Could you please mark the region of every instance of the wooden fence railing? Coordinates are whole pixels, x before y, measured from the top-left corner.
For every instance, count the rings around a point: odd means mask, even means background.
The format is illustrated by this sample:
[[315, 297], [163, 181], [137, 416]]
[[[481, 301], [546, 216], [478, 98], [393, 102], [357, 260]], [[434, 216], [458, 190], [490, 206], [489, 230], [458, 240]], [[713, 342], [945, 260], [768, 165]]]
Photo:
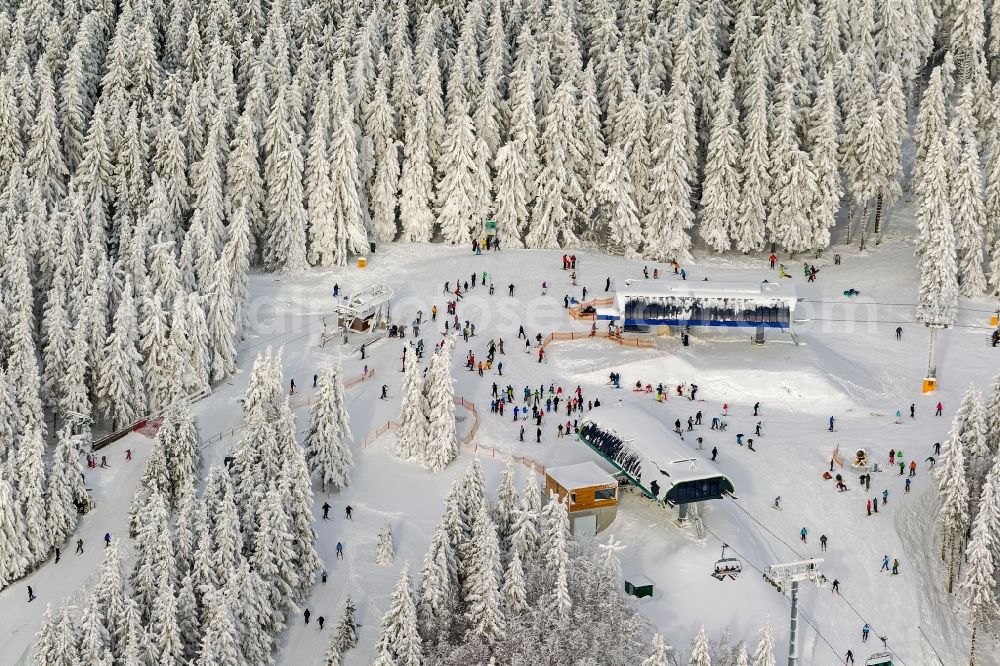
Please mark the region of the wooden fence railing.
[[578, 320], [596, 320], [596, 313], [583, 314], [582, 310], [589, 305], [595, 308], [605, 306], [611, 306], [614, 302], [614, 298], [595, 298], [591, 300], [582, 302], [570, 308], [568, 312], [571, 318]]
[[597, 331], [593, 332], [585, 331], [578, 331], [574, 332], [553, 332], [542, 339], [542, 348], [553, 342], [588, 339], [589, 338], [598, 338], [605, 339], [621, 346], [643, 348], [651, 348], [655, 346], [654, 340], [643, 338], [626, 338], [618, 335], [610, 334], [606, 331]]

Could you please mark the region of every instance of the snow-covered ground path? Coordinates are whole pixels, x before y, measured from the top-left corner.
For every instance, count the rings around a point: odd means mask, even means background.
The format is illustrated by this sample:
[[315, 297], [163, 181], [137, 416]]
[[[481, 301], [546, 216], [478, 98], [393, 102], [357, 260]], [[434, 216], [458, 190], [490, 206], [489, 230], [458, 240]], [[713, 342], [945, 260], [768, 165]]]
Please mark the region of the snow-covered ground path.
[[[701, 410], [706, 424], [699, 429], [707, 448], [719, 446], [719, 468], [734, 480], [740, 500], [712, 502], [703, 509], [706, 539], [674, 525], [673, 514], [636, 497], [625, 497], [611, 532], [625, 543], [624, 569], [653, 579], [657, 592], [640, 607], [681, 651], [703, 623], [712, 638], [752, 639], [766, 615], [770, 615], [779, 647], [787, 638], [788, 603], [748, 566], [740, 580], [719, 582], [708, 576], [724, 539], [757, 567], [819, 554], [819, 534], [830, 537], [824, 570], [840, 582], [842, 598], [825, 589], [803, 588], [799, 608], [822, 635], [805, 625], [800, 644], [801, 664], [838, 664], [849, 647], [860, 657], [878, 645], [861, 646], [863, 621], [888, 638], [902, 665], [927, 664], [961, 664], [969, 636], [944, 597], [935, 557], [933, 488], [924, 461], [935, 441], [942, 441], [963, 392], [971, 381], [985, 390], [1000, 364], [1000, 351], [987, 346], [985, 328], [956, 328], [940, 335], [939, 392], [930, 398], [919, 393], [926, 362], [926, 333], [920, 325], [904, 323], [902, 341], [895, 341], [896, 322], [911, 320], [916, 278], [910, 243], [891, 240], [862, 257], [842, 249], [843, 265], [821, 259], [818, 283], [806, 284], [799, 263], [787, 262], [800, 296], [800, 347], [781, 334], [763, 348], [751, 347], [745, 334], [695, 333], [690, 348], [663, 338], [655, 349], [626, 349], [595, 339], [549, 346], [548, 362], [539, 365], [516, 338], [519, 323], [529, 334], [590, 328], [565, 316], [562, 295], [602, 295], [607, 275], [619, 281], [640, 276], [644, 263], [579, 252], [578, 287], [559, 268], [562, 253], [508, 250], [474, 257], [465, 247], [394, 245], [381, 248], [365, 270], [314, 271], [302, 276], [254, 275], [251, 284], [251, 333], [240, 347], [239, 373], [195, 407], [203, 440], [241, 423], [239, 400], [256, 352], [283, 346], [285, 381], [296, 379], [299, 429], [305, 428], [312, 377], [326, 360], [341, 364], [347, 377], [374, 368], [376, 377], [347, 392], [356, 446], [379, 425], [399, 415], [401, 340], [387, 339], [372, 345], [365, 361], [340, 344], [319, 347], [323, 316], [330, 313], [332, 284], [347, 292], [381, 282], [395, 289], [394, 320], [408, 325], [418, 309], [427, 317], [435, 303], [444, 317], [443, 283], [487, 272], [497, 288], [492, 297], [479, 285], [459, 304], [459, 318], [477, 323], [476, 337], [456, 347], [456, 394], [475, 401], [480, 409], [479, 446], [499, 453], [482, 461], [492, 490], [508, 453], [527, 455], [548, 466], [597, 458], [574, 438], [555, 439], [555, 421], [547, 422], [542, 444], [517, 442], [517, 424], [488, 412], [491, 381], [521, 393], [524, 385], [582, 386], [585, 397], [635, 402], [668, 424]], [[468, 465], [468, 453], [439, 476], [392, 459], [390, 433], [365, 450], [358, 447], [351, 488], [332, 496], [316, 493], [318, 547], [330, 574], [326, 585], [317, 582], [307, 604], [314, 619], [307, 627], [297, 614], [281, 639], [278, 664], [319, 664], [330, 632], [314, 625], [321, 614], [332, 628], [347, 593], [357, 601], [362, 643], [347, 656], [346, 664], [367, 664], [390, 587], [406, 559], [417, 573], [450, 483]], [[123, 537], [127, 511], [152, 440], [132, 435], [104, 450], [113, 468], [87, 472], [99, 506], [80, 523], [86, 554], [75, 558], [69, 543], [58, 566], [50, 561], [32, 576], [0, 593], [0, 615], [5, 625], [0, 664], [21, 663], [47, 603], [57, 605], [85, 586], [99, 563], [104, 531]], [[839, 493], [822, 475], [835, 445], [844, 450], [865, 446], [882, 465], [891, 446], [920, 464], [912, 494], [903, 495], [903, 479], [890, 471], [874, 475], [870, 497], [889, 489], [889, 505], [870, 518], [865, 515], [865, 495], [848, 472], [849, 492]], [[686, 266], [689, 280], [757, 281], [777, 278], [761, 257], [726, 258]], [[699, 402], [675, 399], [659, 405], [648, 395], [610, 389], [605, 380], [612, 369], [623, 373], [623, 384], [697, 382]], [[461, 367], [467, 349], [483, 357], [488, 339], [505, 341], [504, 376], [481, 378]], [[392, 567], [374, 565], [376, 534], [386, 521], [392, 525], [398, 557]], [[764, 437], [755, 438], [757, 454], [736, 446], [735, 433], [753, 433], [752, 404], [760, 400]], [[960, 324], [985, 326], [993, 303], [964, 303]], [[223, 462], [239, 435], [214, 440], [204, 451], [206, 466]], [[901, 576], [890, 577], [878, 571], [883, 555], [900, 558]], [[729, 403], [728, 432], [712, 433], [707, 425]], [[894, 424], [897, 408], [907, 414], [909, 403], [916, 403], [917, 419]], [[428, 348], [439, 339], [442, 325], [422, 330]], [[31, 584], [39, 598], [27, 606], [24, 584]], [[319, 520], [324, 500], [332, 504], [331, 521]], [[938, 399], [946, 406], [943, 418], [931, 415]], [[347, 503], [356, 509], [353, 523], [342, 517]], [[335, 560], [336, 542], [345, 544], [345, 560]], [[851, 287], [863, 293], [851, 301], [841, 294]], [[797, 541], [802, 526], [809, 528], [809, 544]], [[774, 496], [781, 495], [784, 511], [770, 509]], [[390, 400], [379, 401], [381, 384], [388, 384]], [[135, 460], [123, 466], [124, 449], [132, 448]], [[830, 415], [837, 417], [837, 432], [825, 429]], [[661, 279], [678, 280], [661, 265]]]

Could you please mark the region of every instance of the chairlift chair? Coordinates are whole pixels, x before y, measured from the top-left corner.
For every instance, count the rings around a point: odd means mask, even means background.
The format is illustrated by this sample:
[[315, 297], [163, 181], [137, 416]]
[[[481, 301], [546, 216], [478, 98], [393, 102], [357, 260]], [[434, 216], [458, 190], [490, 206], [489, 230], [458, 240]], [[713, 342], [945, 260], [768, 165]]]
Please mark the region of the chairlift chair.
[[888, 652], [882, 652], [871, 655], [865, 662], [865, 666], [893, 666], [892, 653]]
[[740, 559], [735, 557], [725, 557], [726, 549], [729, 548], [727, 544], [723, 544], [721, 557], [715, 564], [712, 576], [721, 581], [728, 577], [734, 581], [742, 571], [742, 563]]

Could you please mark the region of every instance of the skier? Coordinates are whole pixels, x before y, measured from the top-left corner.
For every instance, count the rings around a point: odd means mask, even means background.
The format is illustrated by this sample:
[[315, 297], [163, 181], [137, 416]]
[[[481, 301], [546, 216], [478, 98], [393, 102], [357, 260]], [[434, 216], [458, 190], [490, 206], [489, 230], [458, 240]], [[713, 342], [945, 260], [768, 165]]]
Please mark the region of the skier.
[[886, 504], [887, 506], [887, 501], [889, 492], [888, 489], [884, 489], [882, 494], [883, 500], [883, 509]]
[[862, 640], [863, 642], [867, 642], [868, 637], [870, 629], [870, 628], [869, 624], [865, 623], [862, 630]]
[[611, 278], [607, 276], [606, 281], [605, 292], [607, 292], [610, 290], [611, 282]]
[[929, 462], [930, 464], [929, 469], [933, 469], [936, 463], [936, 459], [932, 456], [927, 457], [924, 462]]
[[106, 545], [106, 549], [110, 544], [112, 539], [110, 534], [109, 532], [104, 535], [104, 540]]
[[325, 569], [321, 574], [321, 581], [324, 585], [327, 581], [328, 575], [328, 573]]
[[769, 265], [769, 266], [772, 271], [775, 267], [777, 260], [777, 256], [773, 253], [768, 257]]
[[753, 409], [754, 409], [753, 416], [758, 416], [758, 413], [760, 405], [759, 401], [755, 403]]
[[773, 508], [778, 509], [782, 508], [780, 506], [781, 497], [779, 496], [778, 496], [774, 498], [774, 503]]
[[524, 442], [524, 435], [525, 429], [523, 425], [521, 425], [520, 428], [519, 440], [520, 442]]
[[515, 287], [514, 284], [510, 284], [509, 283], [508, 288], [509, 297], [513, 297], [514, 295], [514, 291]]
[[941, 416], [942, 414], [943, 406], [941, 402], [937, 402], [935, 416]]
[[83, 554], [83, 539], [81, 538], [77, 540], [76, 547], [76, 554]]
[[854, 658], [851, 649], [847, 650], [845, 661], [845, 665], [848, 663], [854, 664]]
[[884, 555], [882, 565], [880, 572], [883, 571], [888, 571], [889, 569], [889, 559], [888, 555]]
[[915, 404], [911, 402], [910, 409], [910, 415], [911, 419], [915, 418]]
[[295, 393], [295, 389], [296, 387], [294, 379], [290, 379], [290, 394], [294, 395]]
[[905, 481], [905, 488], [904, 492], [908, 493], [910, 492], [911, 484], [912, 479], [908, 477]]
[[304, 617], [304, 621], [306, 625], [308, 625], [310, 616], [311, 614], [308, 608], [303, 612]]
[[800, 538], [803, 543], [807, 543], [807, 537], [808, 531], [806, 527], [803, 527], [800, 531]]
[[839, 594], [839, 580], [835, 578], [832, 584], [832, 593], [836, 593]]
[[315, 388], [317, 387], [318, 381], [318, 374], [314, 374], [312, 387]]
[[901, 340], [902, 331], [902, 327], [897, 327], [895, 331], [897, 341]]
[[878, 514], [878, 499], [876, 496], [873, 501], [873, 507], [874, 513]]
[[827, 549], [827, 542], [828, 538], [825, 534], [821, 535], [820, 539], [821, 551], [826, 551]]
[[353, 521], [352, 515], [353, 509], [349, 504], [345, 509], [346, 514], [346, 518]]
[[325, 618], [323, 616], [319, 616], [317, 620], [317, 625], [318, 623], [319, 630], [322, 630], [325, 622]]
[[762, 421], [758, 421], [756, 425], [755, 431], [755, 435], [758, 436], [762, 435], [761, 434]]
[[33, 592], [33, 590], [31, 586], [27, 586], [28, 597], [28, 601], [29, 603], [35, 599], [36, 598]]
[[743, 434], [739, 432], [736, 436], [736, 442], [739, 446], [743, 446], [743, 441], [742, 443]]
[[712, 455], [711, 459], [712, 461], [716, 461], [717, 455], [718, 452], [717, 447], [713, 447], [712, 451]]
[[702, 425], [702, 412], [699, 410], [696, 414], [694, 423], [696, 424], [694, 425]]
[[899, 559], [894, 558], [893, 560], [892, 569], [891, 575], [898, 575], [899, 573], [898, 569], [900, 564], [898, 560]]
[[126, 461], [131, 461], [132, 459], [132, 454], [131, 449], [126, 449], [126, 453], [125, 458]]
[[381, 394], [380, 399], [383, 400], [387, 399], [387, 385], [382, 385]]
[[829, 417], [829, 431], [833, 432], [834, 430], [834, 426], [835, 420], [834, 416]]
[[940, 455], [940, 449], [941, 445], [939, 441], [934, 444], [933, 451], [933, 455], [938, 456]]
[[868, 499], [866, 507], [868, 516], [871, 516], [872, 512], [872, 503], [870, 499]]
[[323, 514], [322, 519], [324, 520], [328, 520], [329, 518], [328, 514], [331, 507], [328, 502], [327, 502], [322, 505]]
[[336, 558], [339, 559], [344, 559], [343, 556], [343, 545], [340, 541], [336, 545]]
[[901, 411], [897, 409], [896, 414], [896, 419], [895, 423], [900, 425], [901, 421]]
[[753, 440], [752, 438], [748, 438], [747, 443], [747, 448], [752, 451], [756, 451], [756, 450], [753, 445]]

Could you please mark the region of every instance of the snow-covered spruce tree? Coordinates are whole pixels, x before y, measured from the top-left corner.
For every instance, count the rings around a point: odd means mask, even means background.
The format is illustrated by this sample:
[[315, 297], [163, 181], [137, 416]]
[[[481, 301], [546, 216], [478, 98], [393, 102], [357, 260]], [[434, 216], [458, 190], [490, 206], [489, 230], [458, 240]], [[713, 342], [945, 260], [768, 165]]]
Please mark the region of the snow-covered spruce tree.
[[136, 346], [137, 340], [136, 307], [130, 283], [126, 280], [114, 318], [111, 331], [104, 352], [100, 375], [97, 380], [97, 394], [99, 403], [105, 415], [111, 419], [113, 427], [131, 423], [145, 410], [146, 397], [142, 377], [141, 356]]
[[455, 550], [449, 538], [446, 514], [436, 528], [423, 562], [417, 598], [417, 611], [421, 636], [426, 643], [435, 643], [446, 636], [452, 619], [452, 609], [457, 597], [457, 590], [453, 589], [453, 580], [457, 580], [457, 563]]
[[228, 152], [228, 139], [225, 124], [225, 108], [219, 107], [212, 114], [205, 146], [201, 160], [191, 166], [193, 188], [195, 192], [194, 208], [200, 211], [208, 242], [214, 253], [220, 252], [224, 240], [224, 211], [223, 192], [224, 176], [223, 172], [225, 155], [224, 151]]
[[727, 252], [732, 245], [733, 225], [738, 208], [740, 193], [739, 159], [743, 149], [738, 123], [738, 110], [735, 104], [732, 78], [727, 74], [722, 82], [716, 102], [718, 108], [712, 121], [708, 144], [708, 152], [705, 169], [704, 189], [701, 200], [702, 206], [699, 234], [704, 241], [717, 252]]
[[513, 143], [506, 143], [497, 150], [494, 166], [497, 175], [493, 181], [493, 191], [494, 195], [492, 210], [493, 216], [497, 223], [497, 235], [502, 239], [505, 246], [514, 248], [523, 247], [522, 237], [529, 220], [529, 201], [528, 162]]
[[457, 457], [459, 450], [455, 419], [454, 389], [451, 371], [454, 337], [445, 338], [443, 347], [432, 357], [424, 384], [422, 407], [426, 424], [425, 437], [422, 454], [418, 454], [420, 464], [432, 471], [441, 471]]
[[662, 136], [654, 137], [652, 183], [650, 192], [651, 206], [643, 221], [643, 256], [654, 261], [686, 261], [689, 257], [691, 240], [686, 231], [693, 225], [694, 215], [691, 204], [691, 191], [686, 153], [686, 124], [682, 106], [678, 105], [670, 114], [670, 120]]
[[513, 466], [513, 459], [508, 458], [497, 491], [496, 524], [498, 539], [502, 550], [508, 550], [515, 520], [515, 514], [518, 508], [519, 498], [515, 485], [515, 478]]
[[210, 377], [212, 382], [219, 382], [236, 372], [236, 307], [233, 296], [231, 267], [226, 261], [220, 260], [215, 263], [215, 269], [209, 285], [207, 329], [209, 348]]
[[423, 378], [421, 376], [419, 365], [415, 362], [407, 363], [404, 369], [403, 386], [403, 396], [401, 406], [395, 455], [402, 460], [412, 460], [421, 455], [425, 447], [427, 422], [422, 409]]
[[[474, 231], [478, 235], [477, 203], [476, 186], [478, 176], [473, 156], [475, 139], [473, 123], [468, 111], [468, 103], [460, 96], [456, 96], [450, 108], [447, 128], [442, 146], [438, 169], [441, 175], [436, 188], [436, 203], [438, 211], [438, 222], [444, 240], [452, 244], [466, 245], [471, 241]], [[460, 80], [451, 85], [460, 86]]]
[[355, 648], [358, 643], [356, 612], [356, 607], [350, 596], [347, 596], [344, 603], [344, 608], [340, 618], [334, 629], [334, 636], [331, 642], [336, 645], [340, 653]]
[[74, 449], [75, 441], [67, 427], [60, 431], [55, 453], [54, 453], [46, 491], [46, 522], [49, 540], [54, 545], [62, 544], [75, 527], [78, 519], [79, 508], [86, 508], [89, 499], [83, 479], [83, 470], [79, 458]]
[[835, 224], [843, 192], [838, 159], [838, 138], [840, 119], [833, 74], [829, 71], [820, 82], [816, 99], [812, 111], [812, 124], [809, 130], [809, 139], [811, 146], [811, 158], [815, 170], [816, 190], [812, 217], [814, 221], [812, 247], [816, 249], [826, 248], [830, 243], [830, 231]]
[[953, 590], [957, 544], [968, 528], [968, 484], [966, 480], [964, 446], [959, 433], [961, 424], [957, 415], [944, 452], [945, 460], [938, 477], [938, 488], [941, 499], [941, 507], [938, 517], [938, 523], [942, 545], [942, 560], [948, 563], [948, 590], [950, 594]]
[[31, 177], [41, 188], [47, 207], [51, 209], [66, 193], [65, 179], [68, 173], [60, 140], [61, 136], [57, 122], [57, 113], [54, 88], [52, 76], [47, 60], [42, 58], [35, 69], [34, 76], [38, 97], [38, 108], [28, 134], [28, 147], [25, 157], [25, 164]]
[[995, 455], [1000, 448], [1000, 373], [994, 380], [992, 392], [986, 406], [987, 432], [987, 443], [990, 448], [991, 453]]
[[535, 204], [532, 223], [525, 237], [526, 247], [541, 249], [575, 246], [578, 241], [574, 229], [580, 216], [585, 197], [577, 168], [582, 162], [582, 147], [577, 133], [575, 89], [571, 82], [565, 80], [556, 90], [546, 113], [540, 145], [541, 166], [536, 183], [537, 198]]
[[371, 189], [370, 201], [372, 225], [377, 239], [384, 242], [393, 240], [397, 234], [396, 214], [400, 173], [399, 149], [401, 145], [398, 140], [395, 120], [396, 110], [388, 98], [389, 64], [383, 59], [380, 63], [380, 73], [376, 80], [371, 101], [366, 109], [365, 124], [365, 134], [371, 138], [374, 150], [375, 174]]
[[976, 663], [976, 637], [980, 628], [988, 630], [1000, 617], [1000, 605], [997, 600], [995, 589], [995, 564], [994, 557], [998, 503], [993, 480], [987, 480], [983, 487], [979, 500], [979, 511], [972, 525], [971, 538], [965, 552], [968, 566], [965, 579], [960, 585], [964, 606], [971, 622], [971, 634], [970, 663]]
[[790, 100], [786, 100], [777, 108], [776, 129], [772, 144], [770, 161], [777, 174], [770, 191], [771, 224], [774, 234], [774, 240], [782, 245], [791, 254], [809, 249], [813, 239], [813, 224], [810, 216], [817, 193], [814, 167], [808, 154], [801, 147], [796, 135]]
[[380, 637], [375, 647], [375, 659], [372, 663], [380, 666], [421, 666], [423, 662], [422, 642], [417, 629], [417, 620], [415, 604], [409, 576], [409, 566], [407, 562], [404, 567], [390, 597], [388, 609], [381, 620]]
[[399, 201], [402, 230], [401, 240], [412, 242], [428, 242], [433, 235], [434, 217], [430, 204], [433, 194], [433, 173], [430, 160], [430, 120], [427, 97], [421, 95], [415, 103], [415, 113], [405, 124], [404, 156], [400, 180], [400, 197]]
[[769, 622], [765, 622], [759, 633], [760, 638], [756, 648], [753, 654], [753, 666], [776, 666], [776, 662], [774, 656], [774, 643]]
[[638, 216], [638, 208], [629, 170], [626, 164], [626, 155], [622, 146], [616, 143], [610, 146], [597, 172], [596, 181], [591, 192], [599, 221], [608, 228], [608, 248], [623, 252], [626, 257], [639, 257], [638, 249], [643, 239], [641, 223]]
[[170, 534], [170, 523], [166, 500], [160, 492], [152, 492], [142, 512], [142, 517], [135, 540], [135, 565], [129, 578], [135, 592], [135, 599], [143, 618], [150, 618], [156, 600], [163, 592], [160, 587], [166, 574], [171, 585], [174, 568], [174, 556]]
[[551, 493], [548, 501], [542, 511], [543, 525], [541, 558], [546, 582], [552, 588], [544, 595], [542, 604], [552, 621], [557, 624], [565, 623], [569, 618], [573, 606], [568, 587], [570, 530], [567, 505], [559, 500], [555, 493]]
[[163, 307], [160, 295], [153, 292], [147, 281], [142, 290], [140, 306], [139, 333], [138, 348], [142, 357], [142, 367], [144, 371], [143, 382], [147, 392], [149, 407], [154, 411], [165, 407], [174, 397], [173, 393], [175, 388], [178, 368], [168, 366], [168, 348], [169, 326], [167, 320], [167, 314]]
[[666, 642], [660, 633], [655, 633], [653, 639], [651, 652], [648, 658], [642, 662], [642, 666], [669, 666], [669, 661], [671, 650], [670, 646]]
[[[992, 287], [990, 292], [993, 296], [1000, 294], [1000, 122], [995, 122], [993, 126], [988, 143], [988, 161], [986, 171], [985, 210], [988, 223], [987, 238], [990, 242], [987, 251], [986, 259], [989, 265], [989, 280]], [[1000, 29], [996, 33], [1000, 36]]]
[[741, 185], [737, 219], [734, 228], [734, 247], [744, 254], [762, 249], [767, 239], [768, 215], [767, 204], [771, 187], [770, 162], [768, 150], [768, 102], [766, 77], [766, 64], [755, 51], [752, 69], [752, 77], [746, 98], [743, 134], [744, 143], [740, 161]]
[[103, 666], [112, 666], [113, 658], [110, 652], [110, 636], [107, 628], [102, 621], [101, 611], [97, 604], [96, 595], [91, 594], [89, 600], [85, 603], [80, 625], [80, 648], [81, 658], [85, 663]]
[[390, 523], [389, 525], [388, 521], [378, 533], [378, 544], [375, 561], [378, 565], [387, 566], [393, 563], [395, 554]]
[[7, 480], [3, 478], [5, 471], [0, 467], [0, 589], [7, 587], [10, 583], [22, 576], [29, 569], [31, 555], [29, 545], [26, 539], [21, 510], [17, 499], [13, 496], [11, 486]]
[[29, 559], [31, 563], [38, 563], [47, 557], [51, 543], [46, 521], [44, 443], [41, 432], [36, 429], [24, 434], [19, 443], [16, 456], [17, 480], [17, 495], [19, 500], [25, 536], [31, 554]]
[[691, 655], [688, 662], [688, 666], [711, 666], [711, 653], [708, 638], [703, 625], [702, 625], [693, 642]]
[[344, 404], [344, 390], [340, 372], [334, 370], [328, 363], [320, 373], [318, 394], [310, 409], [309, 425], [304, 440], [305, 457], [312, 477], [320, 482], [323, 492], [327, 491], [328, 484], [336, 492], [350, 485], [350, 469], [353, 463], [353, 457], [348, 443], [351, 438], [349, 416]]
[[918, 192], [918, 234], [916, 250], [920, 269], [920, 281], [918, 291], [918, 319], [930, 325], [948, 325], [953, 321], [955, 304], [958, 292], [957, 275], [956, 242], [950, 203], [948, 178], [951, 168], [943, 140], [939, 136], [933, 143], [926, 157], [927, 163]]
[[293, 606], [294, 591], [300, 584], [299, 574], [294, 569], [295, 558], [288, 516], [283, 507], [282, 493], [276, 488], [272, 487], [265, 495], [264, 503], [259, 509], [259, 529], [253, 536], [254, 546], [250, 561], [251, 566], [261, 577], [264, 582], [269, 603], [273, 613], [270, 629], [274, 632], [278, 632], [285, 627], [285, 617]]
[[55, 643], [58, 630], [57, 623], [53, 616], [51, 605], [47, 605], [42, 617], [42, 623], [40, 629], [34, 636], [32, 662], [44, 666], [58, 663], [59, 657]]
[[973, 97], [971, 85], [966, 83], [950, 129], [949, 148], [955, 151], [956, 169], [951, 175], [951, 209], [955, 227], [957, 246], [959, 254], [959, 281], [962, 295], [973, 298], [982, 296], [986, 289], [986, 277], [983, 270], [986, 221], [982, 184], [982, 172], [976, 132], [977, 126], [972, 107]]
[[484, 498], [475, 517], [472, 529], [471, 546], [474, 552], [472, 567], [465, 572], [466, 579], [464, 592], [466, 635], [479, 637], [489, 644], [494, 644], [502, 638], [506, 629], [500, 593], [501, 575], [500, 551], [495, 527]]
[[309, 266], [306, 260], [306, 217], [302, 184], [303, 162], [299, 136], [293, 128], [293, 116], [296, 112], [288, 84], [279, 87], [268, 121], [264, 140], [269, 150], [266, 161], [265, 178], [267, 197], [265, 208], [267, 215], [267, 234], [264, 246], [264, 264], [270, 270], [292, 272], [303, 270]]

